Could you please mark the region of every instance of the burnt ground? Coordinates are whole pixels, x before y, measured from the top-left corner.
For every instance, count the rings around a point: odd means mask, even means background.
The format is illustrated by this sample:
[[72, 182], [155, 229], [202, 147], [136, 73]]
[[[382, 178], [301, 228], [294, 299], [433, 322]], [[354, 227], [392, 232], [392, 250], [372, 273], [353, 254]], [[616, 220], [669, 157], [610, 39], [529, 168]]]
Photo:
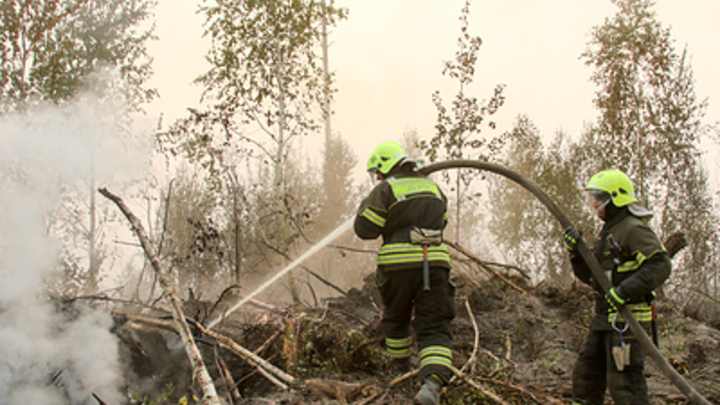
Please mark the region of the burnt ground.
[[[240, 404], [409, 404], [418, 387], [416, 379], [409, 379], [388, 389], [388, 383], [406, 372], [392, 368], [384, 352], [377, 296], [372, 280], [367, 280], [362, 290], [352, 289], [345, 296], [326, 300], [316, 308], [287, 306], [268, 310], [248, 306], [222, 324], [219, 331], [296, 378], [297, 382], [286, 391], [273, 384], [246, 361], [198, 332], [196, 338], [219, 393], [226, 403]], [[454, 356], [454, 367], [466, 369], [467, 379], [456, 379], [442, 394], [442, 404], [493, 404], [499, 399], [508, 404], [571, 404], [570, 375], [592, 311], [591, 290], [577, 286], [563, 289], [544, 284], [535, 287], [523, 286], [529, 293], [523, 294], [497, 280], [468, 283], [460, 279], [457, 284]], [[131, 404], [165, 404], [194, 403], [189, 365], [180, 340], [174, 332], [129, 320], [117, 314], [117, 333], [122, 343], [121, 356], [124, 360], [128, 396]], [[711, 403], [720, 403], [720, 322], [698, 322], [698, 308], [680, 310], [669, 300], [658, 300], [657, 305], [660, 323], [660, 348], [667, 359]], [[686, 400], [649, 358], [646, 370], [653, 405], [686, 404]], [[116, 313], [134, 313], [150, 318], [168, 318], [167, 313], [146, 308], [142, 310], [125, 307]], [[187, 302], [188, 316], [202, 322], [209, 318], [199, 303]], [[494, 401], [471, 386], [469, 380], [496, 396]]]

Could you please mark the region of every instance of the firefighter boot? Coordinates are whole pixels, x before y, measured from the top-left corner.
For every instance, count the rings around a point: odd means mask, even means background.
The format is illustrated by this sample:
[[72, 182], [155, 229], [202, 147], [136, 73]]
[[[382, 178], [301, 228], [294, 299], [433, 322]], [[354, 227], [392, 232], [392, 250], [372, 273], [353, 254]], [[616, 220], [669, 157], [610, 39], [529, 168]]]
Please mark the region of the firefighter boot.
[[439, 392], [441, 388], [441, 384], [437, 378], [430, 376], [425, 379], [421, 388], [417, 394], [414, 398], [414, 403], [417, 405], [439, 405]]

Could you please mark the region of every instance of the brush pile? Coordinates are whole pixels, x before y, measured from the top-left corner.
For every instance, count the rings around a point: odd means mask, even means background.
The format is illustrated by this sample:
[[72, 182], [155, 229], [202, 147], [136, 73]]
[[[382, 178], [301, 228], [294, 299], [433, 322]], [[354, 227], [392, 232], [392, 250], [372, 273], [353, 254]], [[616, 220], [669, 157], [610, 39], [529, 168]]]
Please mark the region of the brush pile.
[[[380, 305], [371, 275], [361, 290], [351, 289], [345, 295], [325, 300], [316, 307], [297, 305], [278, 307], [252, 300], [238, 311], [229, 315], [212, 330], [203, 327], [241, 298], [229, 288], [216, 303], [206, 303], [192, 299], [184, 302], [186, 315], [221, 401], [228, 404], [356, 404], [409, 404], [418, 387], [414, 370], [394, 370], [385, 353], [380, 325]], [[497, 279], [470, 282], [462, 277], [455, 280], [457, 286], [454, 354], [455, 380], [442, 392], [442, 404], [571, 404], [570, 378], [577, 351], [582, 344], [592, 309], [592, 291], [575, 286], [564, 290], [545, 283], [531, 288], [520, 282], [512, 286]], [[122, 343], [121, 358], [125, 360], [126, 389], [132, 404], [161, 404], [199, 403], [200, 393], [193, 385], [191, 369], [169, 312], [155, 308], [141, 308], [126, 304], [115, 308], [116, 332]], [[708, 401], [720, 403], [720, 331], [680, 312], [670, 301], [660, 300], [658, 307], [660, 316], [661, 350]], [[686, 404], [686, 400], [648, 360], [647, 372], [652, 404]]]

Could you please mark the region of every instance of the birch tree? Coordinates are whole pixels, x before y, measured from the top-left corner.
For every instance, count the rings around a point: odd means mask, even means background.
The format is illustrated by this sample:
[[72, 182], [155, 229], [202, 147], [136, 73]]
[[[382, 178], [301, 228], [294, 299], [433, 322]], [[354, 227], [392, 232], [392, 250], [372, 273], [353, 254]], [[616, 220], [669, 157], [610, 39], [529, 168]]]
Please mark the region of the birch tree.
[[595, 69], [591, 78], [598, 86], [594, 102], [601, 115], [597, 123], [585, 135], [581, 144], [586, 163], [585, 179], [598, 169], [617, 168], [627, 172], [633, 181], [639, 198], [655, 211], [655, 225], [663, 239], [677, 231], [685, 232], [689, 240], [689, 247], [680, 258], [675, 260], [677, 269], [682, 275], [684, 271], [699, 289], [707, 277], [704, 268], [711, 269], [717, 262], [717, 217], [713, 212], [706, 174], [702, 164], [699, 146], [701, 138], [710, 128], [703, 123], [707, 103], [697, 99], [694, 89], [694, 78], [686, 50], [678, 54], [675, 50], [670, 30], [662, 26], [652, 8], [655, 3], [649, 0], [613, 0], [619, 9], [616, 15], [591, 30], [591, 39], [583, 56], [585, 63]]
[[[482, 41], [480, 37], [470, 35], [469, 28], [470, 0], [467, 0], [461, 12], [461, 34], [458, 40], [458, 48], [454, 61], [445, 62], [443, 74], [457, 81], [459, 88], [449, 108], [445, 103], [438, 90], [431, 96], [437, 112], [436, 134], [428, 141], [421, 141], [419, 145], [431, 163], [443, 159], [462, 159], [467, 158], [487, 160], [498, 151], [501, 144], [499, 137], [481, 137], [482, 129], [486, 123], [491, 130], [495, 126], [493, 122], [485, 123], [485, 120], [497, 112], [504, 102], [503, 85], [497, 85], [490, 100], [482, 101], [469, 93], [469, 86], [474, 82], [475, 66]], [[446, 182], [451, 185], [450, 192], [455, 192], [455, 223], [461, 224], [463, 200], [474, 198], [472, 194], [467, 194], [471, 182], [477, 175], [477, 171], [467, 170], [458, 170], [453, 182], [448, 173], [442, 173]], [[460, 241], [460, 228], [456, 227], [456, 238]]]

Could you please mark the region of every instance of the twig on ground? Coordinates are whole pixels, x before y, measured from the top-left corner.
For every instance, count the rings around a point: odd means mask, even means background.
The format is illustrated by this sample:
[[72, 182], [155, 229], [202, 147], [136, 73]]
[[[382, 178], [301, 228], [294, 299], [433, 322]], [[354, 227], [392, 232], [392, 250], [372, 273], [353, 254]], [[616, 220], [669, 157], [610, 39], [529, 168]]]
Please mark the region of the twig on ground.
[[99, 405], [107, 405], [107, 403], [105, 402], [94, 393], [92, 393], [92, 397], [97, 401]]
[[[227, 347], [232, 351], [242, 357], [252, 365], [262, 370], [263, 369], [288, 384], [292, 384], [295, 383], [296, 379], [254, 353], [235, 342], [231, 339], [216, 332], [210, 330], [198, 323], [196, 325], [200, 332], [218, 341]], [[283, 383], [284, 389], [288, 388]]]
[[371, 403], [382, 396], [387, 394], [393, 387], [409, 379], [416, 377], [419, 373], [421, 369], [415, 369], [391, 381], [387, 388], [385, 390], [381, 390], [375, 394], [363, 401], [358, 405], [367, 405]]
[[218, 349], [219, 345], [213, 345], [215, 362], [217, 368], [224, 381], [225, 386], [229, 396], [228, 401], [229, 405], [233, 405], [236, 400], [240, 400], [241, 396], [234, 378], [228, 368], [225, 362], [220, 354]]
[[260, 356], [274, 343], [281, 334], [281, 330], [278, 330], [269, 338], [258, 348], [253, 352], [259, 356]]
[[[469, 301], [467, 297], [465, 297], [464, 303], [472, 324], [474, 332], [474, 336], [473, 349], [470, 357], [460, 370], [461, 372], [465, 372], [469, 368], [474, 369], [474, 366], [477, 360], [477, 355], [479, 344], [479, 329], [471, 307]], [[454, 376], [450, 383], [456, 378]]]
[[508, 405], [504, 400], [488, 390], [480, 384], [475, 381], [469, 376], [466, 375], [456, 368], [452, 366], [450, 366], [451, 371], [455, 374], [455, 376], [462, 380], [469, 385], [479, 391], [484, 395], [490, 399], [498, 404], [504, 405]]
[[552, 397], [545, 396], [541, 399], [524, 387], [517, 385], [505, 382], [492, 378], [476, 377], [472, 377], [479, 381], [489, 383], [495, 385], [501, 386], [521, 393], [527, 396], [535, 402], [539, 404], [551, 404], [562, 405], [562, 402]]
[[505, 359], [508, 361], [510, 361], [512, 353], [512, 340], [510, 335], [508, 334], [506, 337], [506, 343], [505, 341], [506, 350]]

